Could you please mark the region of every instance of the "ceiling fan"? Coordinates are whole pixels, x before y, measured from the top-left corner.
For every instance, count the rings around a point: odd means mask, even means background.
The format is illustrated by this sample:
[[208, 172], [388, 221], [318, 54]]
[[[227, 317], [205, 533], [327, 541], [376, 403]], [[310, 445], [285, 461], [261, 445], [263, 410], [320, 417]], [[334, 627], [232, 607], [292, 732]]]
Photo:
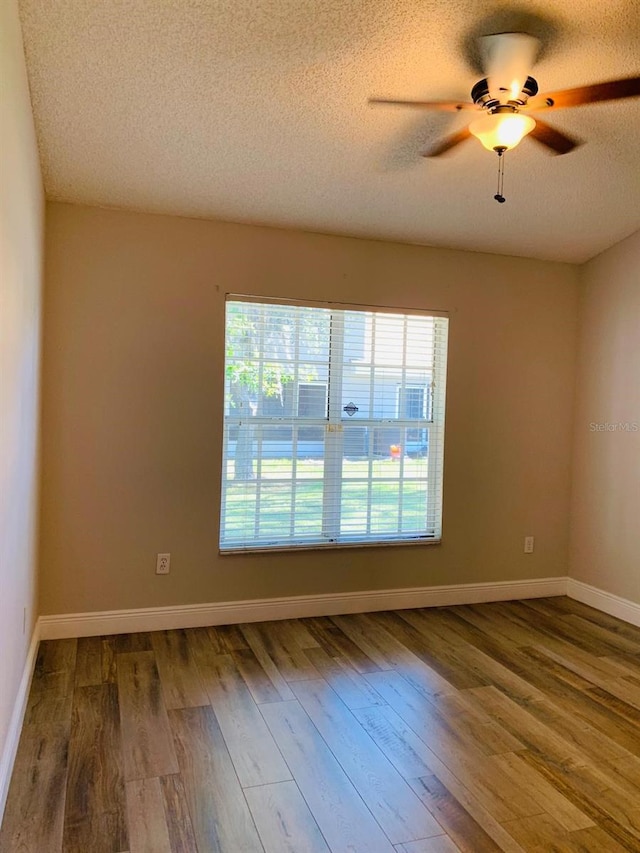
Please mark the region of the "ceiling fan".
[[[640, 76], [605, 82], [538, 95], [538, 82], [528, 74], [535, 62], [539, 47], [538, 39], [526, 33], [508, 32], [485, 36], [479, 39], [487, 77], [475, 83], [471, 91], [471, 102], [449, 101], [414, 101], [379, 98], [369, 99], [371, 104], [387, 104], [455, 112], [465, 110], [481, 113], [468, 126], [438, 142], [421, 156], [437, 157], [453, 148], [473, 135], [489, 150], [496, 152], [500, 159], [506, 151], [515, 147], [527, 135], [556, 154], [566, 154], [581, 144], [580, 140], [560, 131], [538, 118], [532, 119], [530, 112], [572, 107], [593, 103], [640, 96]], [[499, 186], [495, 199], [503, 203], [501, 187], [501, 167], [499, 171]]]

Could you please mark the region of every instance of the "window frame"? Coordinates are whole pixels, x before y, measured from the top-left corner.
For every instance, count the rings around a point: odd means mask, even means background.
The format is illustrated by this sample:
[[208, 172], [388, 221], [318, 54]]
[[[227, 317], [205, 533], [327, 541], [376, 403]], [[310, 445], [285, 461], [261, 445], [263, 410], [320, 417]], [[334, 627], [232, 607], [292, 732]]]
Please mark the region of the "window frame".
[[[300, 418], [297, 422], [297, 429], [322, 425], [326, 427], [323, 479], [323, 496], [322, 541], [285, 541], [277, 543], [254, 543], [223, 547], [221, 536], [224, 507], [224, 482], [221, 483], [222, 502], [218, 519], [220, 527], [218, 532], [219, 554], [227, 556], [251, 553], [270, 553], [355, 547], [359, 548], [440, 544], [442, 540], [444, 454], [441, 450], [441, 469], [439, 475], [427, 477], [427, 507], [439, 504], [439, 521], [433, 533], [403, 536], [401, 532], [378, 534], [376, 540], [362, 539], [361, 534], [347, 535], [337, 531], [337, 536], [330, 535], [332, 523], [341, 516], [335, 510], [340, 504], [344, 439], [344, 425], [350, 422], [342, 413], [342, 375], [337, 382], [334, 374], [334, 379], [301, 381], [296, 377], [296, 387], [293, 393], [296, 415], [299, 407], [301, 387], [306, 385], [323, 386], [327, 395], [328, 410], [326, 419]], [[388, 314], [420, 317], [430, 319], [443, 318], [447, 320], [440, 357], [443, 361], [441, 382], [435, 383], [435, 373], [438, 368], [434, 363], [431, 384], [408, 383], [404, 389], [419, 388], [422, 392], [422, 400], [425, 419], [399, 418], [401, 385], [398, 389], [396, 418], [359, 418], [356, 423], [371, 430], [391, 426], [402, 430], [417, 429], [428, 434], [428, 463], [431, 471], [435, 447], [444, 443], [449, 327], [450, 320], [448, 311], [428, 309], [295, 300], [232, 294], [226, 294], [226, 301], [270, 305], [325, 309], [332, 312], [332, 323], [343, 321], [347, 311], [354, 311], [366, 314]], [[346, 364], [341, 353], [336, 354], [337, 349], [344, 349], [344, 332], [337, 335], [332, 325], [331, 364], [335, 358], [343, 371]], [[255, 425], [273, 422], [273, 418], [251, 417]], [[230, 458], [223, 447], [222, 480], [225, 476], [225, 466]], [[226, 434], [226, 419], [223, 406], [223, 434]], [[442, 412], [439, 422], [435, 416], [435, 412]], [[354, 363], [360, 359], [349, 359]]]

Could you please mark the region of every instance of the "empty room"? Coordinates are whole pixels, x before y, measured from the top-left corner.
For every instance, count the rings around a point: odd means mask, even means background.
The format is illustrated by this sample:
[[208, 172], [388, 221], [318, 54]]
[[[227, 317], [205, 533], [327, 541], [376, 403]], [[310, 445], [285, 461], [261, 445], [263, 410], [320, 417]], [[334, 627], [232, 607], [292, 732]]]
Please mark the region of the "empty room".
[[0, 853], [640, 853], [640, 9], [632, 0], [515, 3], [438, 0], [5, 0], [0, 7]]

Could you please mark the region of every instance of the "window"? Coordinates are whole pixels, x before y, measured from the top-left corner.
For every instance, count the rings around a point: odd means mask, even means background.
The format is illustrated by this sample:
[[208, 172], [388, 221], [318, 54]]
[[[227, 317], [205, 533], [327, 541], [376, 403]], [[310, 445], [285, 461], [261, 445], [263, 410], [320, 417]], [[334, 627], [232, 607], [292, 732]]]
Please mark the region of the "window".
[[[398, 386], [398, 417], [407, 420], [430, 420], [426, 407], [427, 397], [427, 388], [423, 386]], [[427, 430], [417, 429], [407, 429], [406, 434], [407, 452], [411, 448], [415, 451], [424, 453], [427, 449], [428, 435]]]
[[445, 385], [448, 318], [438, 315], [247, 300], [237, 297], [227, 299], [224, 431], [220, 549], [226, 551], [347, 544], [440, 540], [441, 533]]
[[398, 417], [411, 420], [426, 419], [425, 405], [426, 395], [424, 386], [398, 386]]

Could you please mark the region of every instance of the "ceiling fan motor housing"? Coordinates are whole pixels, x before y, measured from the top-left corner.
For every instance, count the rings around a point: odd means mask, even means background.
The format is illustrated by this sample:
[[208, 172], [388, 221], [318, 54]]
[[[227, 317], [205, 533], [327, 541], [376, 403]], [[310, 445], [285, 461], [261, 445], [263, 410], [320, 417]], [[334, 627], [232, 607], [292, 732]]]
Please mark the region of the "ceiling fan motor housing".
[[539, 40], [530, 34], [519, 32], [503, 32], [484, 36], [480, 40], [480, 49], [483, 56], [483, 67], [486, 75], [490, 97], [504, 104], [511, 100], [518, 100], [525, 87], [529, 72], [534, 67], [540, 46]]
[[514, 112], [520, 107], [524, 106], [529, 98], [535, 96], [538, 92], [538, 85], [536, 80], [532, 77], [528, 76], [523, 86], [519, 97], [515, 99], [511, 98], [505, 103], [491, 96], [488, 79], [484, 78], [476, 83], [471, 91], [471, 97], [473, 102], [490, 112], [502, 107], [511, 107]]

